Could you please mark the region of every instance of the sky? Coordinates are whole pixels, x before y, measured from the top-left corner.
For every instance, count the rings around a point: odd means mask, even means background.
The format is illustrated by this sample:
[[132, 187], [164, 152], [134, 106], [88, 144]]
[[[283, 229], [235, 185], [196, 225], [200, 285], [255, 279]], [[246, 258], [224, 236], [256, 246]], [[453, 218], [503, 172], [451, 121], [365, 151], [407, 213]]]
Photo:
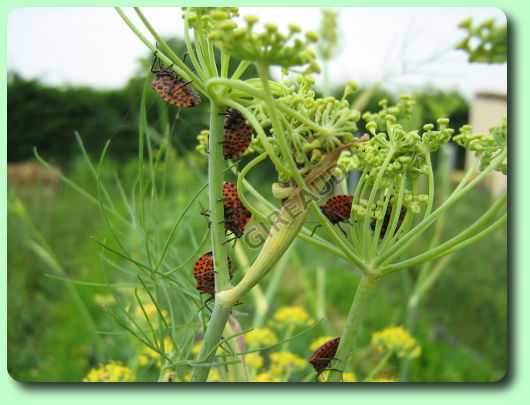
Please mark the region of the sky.
[[[459, 22], [472, 15], [477, 23], [494, 16], [500, 25], [506, 23], [505, 15], [497, 8], [434, 7], [416, 8], [379, 8], [352, 7], [332, 9], [339, 12], [338, 24], [342, 40], [341, 52], [330, 64], [330, 84], [338, 86], [351, 79], [363, 86], [382, 80], [386, 88], [401, 93], [422, 89], [427, 86], [448, 90], [457, 90], [469, 98], [482, 91], [507, 93], [507, 65], [468, 64], [466, 53], [452, 49], [455, 44], [464, 37], [465, 31], [456, 27]], [[26, 78], [38, 78], [44, 83], [52, 85], [90, 86], [105, 89], [114, 89], [122, 87], [138, 69], [138, 58], [147, 56], [147, 49], [128, 28], [113, 8], [80, 8], [33, 7], [15, 9], [8, 17], [8, 69], [17, 72]], [[260, 17], [260, 21], [276, 23], [281, 29], [291, 23], [299, 24], [303, 30], [318, 30], [322, 11], [317, 7], [284, 8], [245, 8], [240, 8], [240, 15], [252, 14]], [[181, 10], [177, 8], [154, 8], [141, 8], [151, 23], [162, 36], [178, 36], [182, 30]], [[139, 28], [141, 24], [132, 9], [123, 9]], [[142, 32], [150, 39], [149, 33], [142, 26]]]

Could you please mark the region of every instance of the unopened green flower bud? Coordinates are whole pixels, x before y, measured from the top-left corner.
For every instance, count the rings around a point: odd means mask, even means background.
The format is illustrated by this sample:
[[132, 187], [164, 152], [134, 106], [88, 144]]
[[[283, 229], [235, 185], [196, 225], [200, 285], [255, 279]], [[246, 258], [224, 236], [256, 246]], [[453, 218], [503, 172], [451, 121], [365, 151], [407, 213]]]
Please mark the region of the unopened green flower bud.
[[366, 124], [366, 129], [371, 133], [372, 133], [374, 136], [377, 128], [377, 124], [373, 121]]
[[235, 30], [233, 33], [236, 40], [245, 37], [247, 33], [247, 29], [243, 28], [242, 28]]
[[274, 24], [270, 23], [265, 23], [264, 25], [266, 29], [269, 33], [274, 33], [278, 31], [278, 26]]
[[423, 127], [423, 130], [426, 131], [431, 131], [434, 127], [434, 125], [430, 123], [429, 124], [425, 124]]
[[293, 24], [289, 24], [288, 26], [289, 30], [293, 33], [297, 33], [301, 32], [301, 30], [300, 26]]
[[207, 37], [209, 41], [215, 41], [219, 39], [220, 39], [220, 33], [217, 31], [213, 31], [209, 33]]
[[296, 187], [296, 185], [292, 183], [273, 183], [272, 186], [272, 192], [273, 196], [277, 199], [282, 200], [289, 197], [292, 193]]
[[211, 10], [210, 12], [210, 16], [215, 20], [221, 21], [222, 20], [228, 19], [230, 15], [226, 12], [221, 10]]
[[315, 32], [311, 31], [309, 31], [305, 33], [307, 40], [310, 42], [317, 42], [318, 40], [318, 36]]
[[421, 204], [427, 204], [429, 201], [429, 196], [426, 194], [419, 194], [421, 195], [417, 195], [415, 199], [416, 201], [417, 202]]
[[259, 21], [258, 17], [253, 15], [247, 15], [243, 17], [244, 19], [250, 27], [251, 26], [255, 24], [255, 23]]
[[471, 17], [468, 18], [462, 21], [458, 24], [458, 27], [463, 28], [468, 28], [472, 25], [473, 21], [473, 18]]
[[412, 213], [416, 214], [420, 212], [421, 210], [421, 209], [420, 205], [414, 202], [410, 204], [409, 208]]

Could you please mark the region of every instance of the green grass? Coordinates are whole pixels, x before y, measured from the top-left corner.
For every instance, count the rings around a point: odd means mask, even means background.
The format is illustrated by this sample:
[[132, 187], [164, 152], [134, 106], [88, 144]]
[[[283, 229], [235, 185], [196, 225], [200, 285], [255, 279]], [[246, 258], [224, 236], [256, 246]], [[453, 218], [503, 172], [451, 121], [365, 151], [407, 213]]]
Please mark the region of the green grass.
[[[31, 242], [39, 239], [26, 221], [10, 210], [8, 217], [8, 367], [11, 375], [19, 381], [80, 381], [90, 368], [101, 362], [118, 360], [135, 367], [139, 380], [157, 380], [157, 370], [140, 368], [134, 363], [142, 346], [114, 322], [101, 306], [102, 298], [110, 296], [106, 286], [74, 285], [84, 304], [77, 303], [68, 283], [48, 275], [63, 276], [35, 253]], [[507, 281], [506, 228], [501, 228], [486, 239], [456, 254], [420, 307], [415, 336], [423, 348], [423, 355], [412, 363], [411, 381], [496, 381], [502, 377], [506, 368], [507, 338]], [[118, 248], [101, 216], [99, 207], [64, 185], [51, 189], [35, 185], [9, 189], [10, 203], [17, 197], [23, 202], [30, 219], [69, 278], [86, 283], [131, 282], [134, 278], [103, 263], [101, 258], [102, 248], [90, 236]], [[315, 287], [316, 269], [322, 265], [325, 270], [325, 302], [327, 319], [316, 328], [289, 343], [289, 349], [304, 357], [308, 355], [307, 345], [316, 337], [326, 334], [339, 334], [354, 295], [359, 274], [345, 262], [298, 240], [270, 308], [269, 315], [284, 305], [301, 305], [315, 318], [318, 304]], [[158, 251], [181, 211], [205, 181], [202, 158], [194, 157], [186, 162], [179, 160], [171, 164], [165, 195], [147, 205], [148, 224], [154, 251]], [[387, 326], [403, 324], [407, 298], [403, 275], [398, 273], [383, 279], [378, 285], [358, 341], [359, 347], [354, 354], [355, 371], [360, 377], [365, 376], [381, 356], [369, 346], [371, 333]], [[194, 257], [187, 264], [182, 261], [192, 255], [206, 230], [207, 220], [199, 214], [202, 205], [206, 209], [205, 193], [185, 217], [175, 236], [164, 264], [167, 268], [183, 265], [176, 273], [194, 295], [192, 272]], [[446, 236], [454, 234], [492, 202], [485, 190], [477, 189], [454, 208], [444, 230]], [[91, 193], [96, 194], [95, 182], [83, 163], [77, 163], [68, 175]], [[122, 238], [133, 257], [145, 261], [141, 236], [131, 231]], [[253, 302], [249, 293], [238, 309], [243, 330], [252, 326]], [[122, 163], [118, 171], [128, 191], [133, 185], [137, 161]], [[108, 187], [118, 213], [127, 217], [127, 211], [116, 187]], [[113, 184], [113, 174], [119, 165], [110, 161], [105, 163], [102, 174], [105, 184]], [[99, 331], [110, 331], [114, 334], [96, 334], [83, 316], [82, 305], [88, 311]], [[398, 362], [392, 358], [383, 371], [397, 376]], [[124, 268], [131, 269], [129, 264], [107, 252], [106, 256]], [[270, 180], [262, 180], [259, 187], [268, 193]], [[245, 249], [251, 261], [258, 251]], [[182, 342], [196, 335], [178, 335]], [[417, 244], [418, 249], [429, 242], [426, 238]], [[238, 280], [243, 269], [239, 268], [234, 277]], [[266, 291], [270, 275], [261, 287]], [[201, 251], [210, 249], [208, 240]], [[410, 269], [413, 279], [418, 269]], [[120, 231], [120, 222], [113, 222]]]

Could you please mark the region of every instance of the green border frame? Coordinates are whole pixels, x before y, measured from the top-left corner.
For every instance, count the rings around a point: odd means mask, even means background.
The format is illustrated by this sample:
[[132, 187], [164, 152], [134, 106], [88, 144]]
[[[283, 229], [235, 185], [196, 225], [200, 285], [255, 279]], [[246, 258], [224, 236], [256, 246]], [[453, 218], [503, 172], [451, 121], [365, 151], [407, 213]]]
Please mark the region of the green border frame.
[[[519, 206], [526, 207], [530, 193], [523, 185], [528, 185], [520, 174], [530, 167], [530, 160], [523, 159], [524, 150], [530, 150], [530, 134], [521, 134], [523, 112], [530, 110], [530, 102], [524, 98], [525, 90], [529, 90], [530, 55], [528, 43], [530, 39], [530, 3], [524, 0], [498, 1], [485, 1], [469, 0], [463, 4], [457, 0], [433, 1], [427, 3], [419, 0], [399, 1], [335, 1], [314, 0], [296, 1], [292, 0], [244, 1], [158, 1], [151, 4], [145, 0], [112, 2], [95, 0], [79, 2], [67, 1], [24, 1], [4, 0], [0, 6], [0, 15], [3, 25], [0, 64], [6, 67], [7, 21], [10, 10], [21, 7], [50, 6], [160, 6], [209, 5], [270, 6], [382, 7], [393, 6], [407, 7], [442, 6], [497, 7], [505, 13], [508, 19], [510, 44], [509, 69], [510, 148], [513, 153], [510, 158], [510, 211], [509, 226], [510, 246], [509, 253], [510, 281], [510, 345], [509, 373], [499, 383], [423, 384], [324, 385], [278, 384], [273, 385], [211, 384], [205, 386], [173, 384], [169, 385], [151, 384], [89, 384], [27, 384], [15, 382], [7, 373], [6, 344], [6, 311], [1, 312], [1, 364], [0, 391], [5, 403], [12, 404], [34, 401], [41, 405], [110, 403], [118, 401], [128, 405], [145, 403], [149, 401], [198, 404], [210, 400], [217, 404], [250, 402], [254, 405], [269, 404], [273, 401], [296, 401], [304, 405], [350, 401], [373, 404], [386, 403], [446, 405], [448, 401], [472, 400], [482, 404], [521, 403], [530, 397], [530, 385], [525, 381], [529, 378], [530, 344], [530, 325], [523, 308], [530, 308], [530, 294], [524, 291], [530, 280], [530, 257], [520, 249], [526, 237], [524, 231], [530, 227], [530, 210], [518, 210]], [[7, 245], [6, 228], [6, 137], [7, 131], [6, 116], [7, 110], [6, 74], [0, 78], [3, 91], [0, 128], [4, 140], [0, 145], [2, 177], [0, 184], [1, 203], [4, 214], [1, 219], [3, 247]], [[1, 303], [7, 308], [5, 284], [0, 290]], [[6, 277], [6, 259], [1, 266]]]

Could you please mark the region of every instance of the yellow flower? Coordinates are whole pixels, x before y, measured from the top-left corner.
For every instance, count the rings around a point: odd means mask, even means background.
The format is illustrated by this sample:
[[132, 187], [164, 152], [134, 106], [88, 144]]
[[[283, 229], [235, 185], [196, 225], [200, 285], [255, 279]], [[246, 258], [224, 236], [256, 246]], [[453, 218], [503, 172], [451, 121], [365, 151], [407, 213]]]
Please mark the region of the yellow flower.
[[138, 361], [140, 366], [146, 366], [148, 364], [149, 360], [148, 356], [141, 354], [139, 357]]
[[367, 381], [368, 382], [399, 382], [399, 380], [389, 376], [380, 376], [378, 377], [377, 377]]
[[[145, 366], [153, 359], [159, 359], [160, 354], [156, 351], [149, 347], [145, 347], [139, 356], [138, 362], [140, 366]], [[171, 354], [173, 350], [173, 346], [171, 340], [168, 338], [164, 338], [164, 349], [166, 354]], [[161, 365], [160, 359], [155, 363], [157, 367], [160, 367]]]
[[173, 352], [173, 346], [172, 342], [169, 338], [165, 338], [164, 341], [164, 347], [165, 353], [169, 354]]
[[[144, 304], [143, 309], [139, 306], [135, 307], [134, 316], [141, 321], [145, 321], [145, 316], [143, 310], [144, 310], [153, 325], [157, 325], [160, 320], [160, 316], [158, 311], [155, 305], [151, 303], [152, 304]], [[161, 313], [165, 321], [168, 323], [170, 322], [170, 318], [169, 314], [167, 310], [161, 310]]]
[[253, 353], [249, 353], [245, 355], [245, 361], [247, 365], [253, 367], [254, 369], [258, 369], [262, 367], [263, 365], [263, 357], [258, 354], [258, 353], [254, 352]]
[[219, 373], [216, 369], [212, 368], [208, 376], [207, 382], [223, 382]]
[[344, 372], [342, 377], [342, 381], [345, 382], [357, 382], [357, 380], [354, 374], [355, 373], [349, 372]]
[[322, 346], [322, 345], [330, 340], [334, 339], [335, 337], [328, 336], [325, 336], [318, 338], [312, 342], [310, 346], [309, 347], [310, 351], [313, 352], [315, 351]]
[[308, 363], [306, 360], [295, 354], [287, 351], [279, 352], [272, 353], [269, 357], [271, 363], [270, 372], [274, 374], [281, 374], [285, 372], [289, 373], [296, 369], [305, 367]]
[[267, 346], [274, 344], [278, 342], [278, 338], [275, 333], [271, 330], [267, 328], [263, 328], [261, 329], [254, 329], [245, 334], [245, 339], [246, 343], [254, 347]]
[[398, 357], [407, 358], [415, 358], [421, 355], [421, 346], [419, 346], [414, 338], [410, 336], [408, 332], [401, 326], [391, 326], [372, 334], [371, 343], [373, 345], [381, 352], [388, 351], [395, 351]]
[[254, 381], [255, 382], [280, 382], [282, 381], [278, 378], [274, 376], [269, 372], [265, 372], [267, 373], [262, 373], [257, 376], [256, 377]]
[[278, 324], [282, 324], [286, 326], [291, 326], [289, 325], [298, 326], [303, 326], [308, 324], [312, 321], [307, 313], [302, 307], [298, 306], [290, 306], [281, 308], [277, 311], [273, 318]]
[[[152, 304], [146, 304], [142, 306], [144, 307], [143, 308], [148, 317], [150, 317], [150, 318], [157, 313], [156, 305]], [[145, 316], [144, 315], [144, 314], [141, 307], [139, 305], [135, 310], [135, 315], [140, 318]]]
[[135, 376], [133, 375], [132, 370], [128, 367], [124, 366], [119, 362], [112, 362], [105, 365], [100, 365], [100, 367], [91, 369], [82, 382], [132, 382], [136, 380]]
[[200, 351], [201, 346], [202, 344], [202, 340], [200, 340], [196, 342], [192, 349], [192, 354], [197, 355]]

